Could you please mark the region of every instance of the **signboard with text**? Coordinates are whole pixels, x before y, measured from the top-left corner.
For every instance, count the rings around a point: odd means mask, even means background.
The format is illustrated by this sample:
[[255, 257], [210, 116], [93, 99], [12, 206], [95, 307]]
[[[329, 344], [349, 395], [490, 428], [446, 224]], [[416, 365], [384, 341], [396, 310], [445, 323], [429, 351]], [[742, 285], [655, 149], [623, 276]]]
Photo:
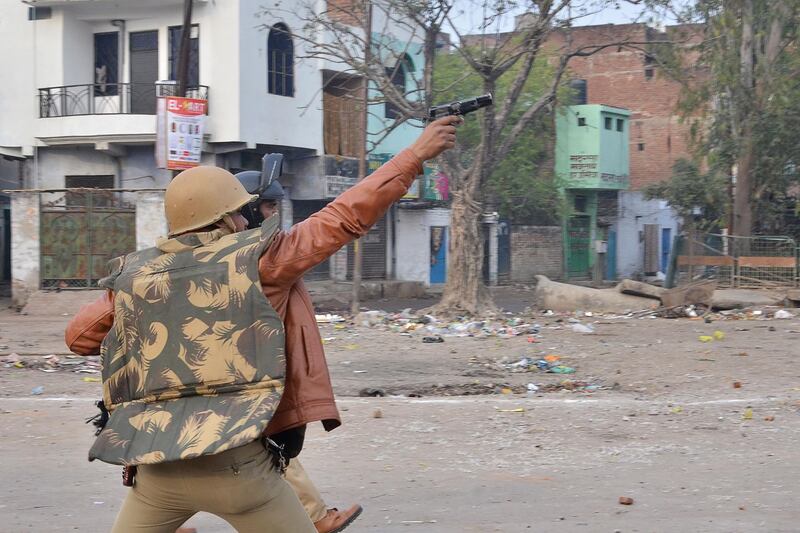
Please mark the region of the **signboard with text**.
[[207, 100], [176, 97], [164, 97], [159, 99], [158, 108], [156, 154], [157, 164], [160, 168], [166, 168], [172, 170], [181, 170], [199, 166], [201, 158], [205, 121], [208, 107]]

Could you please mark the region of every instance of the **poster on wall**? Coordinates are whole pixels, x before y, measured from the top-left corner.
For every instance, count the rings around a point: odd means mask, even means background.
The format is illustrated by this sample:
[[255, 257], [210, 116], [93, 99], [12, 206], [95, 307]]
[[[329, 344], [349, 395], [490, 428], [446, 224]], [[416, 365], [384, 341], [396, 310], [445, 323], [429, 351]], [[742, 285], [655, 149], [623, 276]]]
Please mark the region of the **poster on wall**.
[[173, 170], [181, 170], [199, 166], [201, 157], [205, 120], [207, 113], [207, 101], [200, 99], [173, 97], [159, 98], [158, 105], [156, 152], [156, 159], [158, 167]]

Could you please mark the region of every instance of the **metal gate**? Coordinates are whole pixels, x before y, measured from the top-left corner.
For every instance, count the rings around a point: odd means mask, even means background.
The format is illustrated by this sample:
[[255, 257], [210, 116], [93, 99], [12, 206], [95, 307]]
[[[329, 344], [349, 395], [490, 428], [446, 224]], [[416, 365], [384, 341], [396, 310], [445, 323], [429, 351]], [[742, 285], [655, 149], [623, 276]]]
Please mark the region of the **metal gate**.
[[107, 262], [111, 259], [135, 251], [136, 247], [135, 220], [135, 207], [123, 200], [122, 193], [108, 190], [88, 189], [72, 189], [49, 193], [43, 193], [40, 197], [41, 289], [88, 289], [97, 287], [97, 282], [107, 274]]
[[569, 278], [589, 278], [590, 258], [591, 224], [591, 218], [587, 215], [574, 215], [569, 218], [567, 232], [567, 252], [568, 274]]
[[745, 237], [711, 234], [695, 234], [691, 236], [681, 235], [677, 241], [674, 256], [675, 262], [667, 281], [672, 286], [689, 283], [701, 279], [714, 279], [719, 287], [728, 288], [779, 288], [800, 286], [800, 260], [796, 241], [790, 237], [778, 236], [763, 236]]
[[[386, 279], [386, 263], [387, 245], [387, 218], [385, 215], [372, 227], [366, 235], [359, 240], [359, 245], [363, 246], [362, 255], [362, 280], [382, 280]], [[352, 281], [353, 268], [355, 261], [355, 254], [354, 243], [347, 246], [347, 279]]]

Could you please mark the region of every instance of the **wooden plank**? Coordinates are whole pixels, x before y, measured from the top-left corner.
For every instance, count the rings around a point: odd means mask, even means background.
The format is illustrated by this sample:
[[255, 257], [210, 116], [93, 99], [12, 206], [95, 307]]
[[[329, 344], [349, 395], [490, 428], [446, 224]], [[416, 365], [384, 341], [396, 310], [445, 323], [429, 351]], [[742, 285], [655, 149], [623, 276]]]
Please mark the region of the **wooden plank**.
[[678, 266], [734, 266], [735, 261], [733, 257], [729, 256], [678, 256]]
[[795, 268], [797, 264], [795, 257], [778, 257], [756, 256], [743, 256], [738, 258], [739, 267], [759, 267], [768, 268], [772, 267], [777, 268]]

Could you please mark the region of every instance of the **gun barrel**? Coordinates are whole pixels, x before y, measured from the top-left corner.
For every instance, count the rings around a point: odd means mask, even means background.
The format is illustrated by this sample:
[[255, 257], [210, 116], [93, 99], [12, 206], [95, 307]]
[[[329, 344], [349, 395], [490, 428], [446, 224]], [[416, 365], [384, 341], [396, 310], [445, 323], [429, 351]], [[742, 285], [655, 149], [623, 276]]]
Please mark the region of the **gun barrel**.
[[489, 106], [493, 104], [493, 97], [490, 93], [473, 98], [454, 102], [437, 106], [431, 107], [428, 114], [429, 120], [435, 120], [446, 116], [457, 115], [465, 115], [481, 108]]

